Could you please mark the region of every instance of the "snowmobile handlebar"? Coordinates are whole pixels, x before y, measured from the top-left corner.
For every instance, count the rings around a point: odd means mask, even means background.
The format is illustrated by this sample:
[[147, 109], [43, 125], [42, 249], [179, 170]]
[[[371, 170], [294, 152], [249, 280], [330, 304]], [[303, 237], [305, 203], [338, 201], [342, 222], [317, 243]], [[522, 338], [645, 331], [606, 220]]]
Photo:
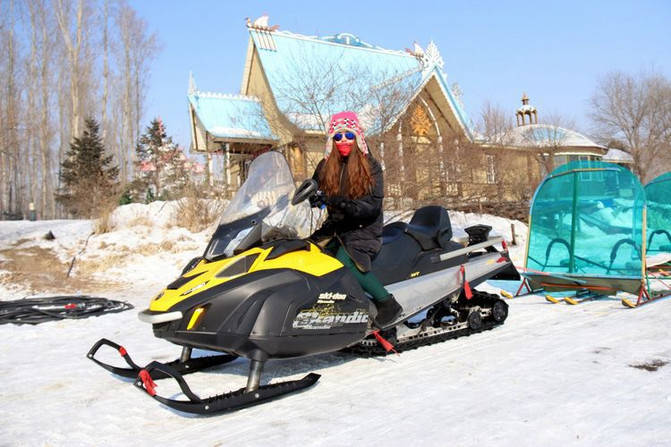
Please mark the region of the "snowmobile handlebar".
[[302, 202], [314, 194], [318, 192], [318, 184], [314, 179], [310, 178], [303, 181], [301, 185], [297, 188], [291, 201], [291, 205], [296, 205]]

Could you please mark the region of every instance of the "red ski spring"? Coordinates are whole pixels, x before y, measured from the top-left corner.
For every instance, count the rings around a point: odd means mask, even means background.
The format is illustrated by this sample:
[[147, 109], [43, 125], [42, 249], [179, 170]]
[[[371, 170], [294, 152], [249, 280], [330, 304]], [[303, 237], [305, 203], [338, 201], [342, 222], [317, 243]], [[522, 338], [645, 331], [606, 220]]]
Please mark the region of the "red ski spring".
[[139, 372], [138, 378], [142, 381], [143, 385], [149, 395], [153, 396], [157, 395], [156, 394], [155, 387], [157, 386], [151, 377], [147, 370], [143, 369]]
[[373, 334], [378, 342], [380, 343], [387, 353], [388, 352], [392, 351], [397, 354], [398, 354], [393, 345], [379, 334], [379, 331], [374, 331]]
[[460, 269], [461, 275], [462, 273], [463, 283], [463, 287], [465, 294], [466, 298], [470, 300], [473, 296], [473, 294], [470, 285], [466, 279], [465, 270], [464, 266], [462, 265]]
[[127, 353], [126, 349], [122, 346], [120, 346], [118, 350], [118, 351], [122, 357], [127, 355]]

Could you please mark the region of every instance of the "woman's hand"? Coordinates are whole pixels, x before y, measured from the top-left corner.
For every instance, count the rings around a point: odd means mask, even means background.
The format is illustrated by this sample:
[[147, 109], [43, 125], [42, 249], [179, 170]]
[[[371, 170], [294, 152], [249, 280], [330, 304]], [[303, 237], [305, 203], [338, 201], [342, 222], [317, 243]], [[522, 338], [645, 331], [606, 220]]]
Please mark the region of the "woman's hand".
[[327, 201], [328, 205], [344, 214], [352, 216], [356, 214], [356, 206], [355, 202], [342, 196], [334, 196], [328, 198]]

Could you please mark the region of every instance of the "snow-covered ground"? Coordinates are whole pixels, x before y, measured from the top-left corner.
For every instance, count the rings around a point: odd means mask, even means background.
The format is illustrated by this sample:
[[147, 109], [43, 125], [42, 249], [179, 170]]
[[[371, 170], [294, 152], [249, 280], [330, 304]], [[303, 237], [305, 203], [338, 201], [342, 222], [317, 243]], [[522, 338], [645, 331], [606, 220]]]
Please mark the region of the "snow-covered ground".
[[[312, 371], [323, 375], [319, 382], [305, 392], [236, 412], [210, 417], [195, 417], [166, 409], [127, 382], [106, 372], [84, 357], [91, 345], [102, 336], [123, 344], [138, 362], [169, 361], [179, 355], [180, 348], [153, 337], [150, 327], [135, 317], [155, 293], [176, 277], [188, 259], [202, 252], [212, 229], [195, 234], [171, 225], [169, 205], [121, 207], [115, 214], [116, 228], [110, 233], [90, 236], [93, 226], [90, 221], [0, 222], [0, 271], [0, 300], [30, 296], [82, 292], [132, 302], [136, 310], [81, 320], [52, 322], [33, 326], [0, 325], [0, 445], [77, 446], [158, 445], [315, 445], [322, 446], [377, 445], [508, 445], [551, 446], [578, 445], [658, 446], [671, 444], [671, 364], [668, 319], [671, 300], [663, 300], [636, 310], [625, 309], [618, 300], [601, 300], [574, 306], [548, 304], [540, 295], [509, 300], [510, 310], [507, 322], [494, 330], [383, 358], [366, 359], [344, 354], [329, 354], [299, 359], [270, 361], [266, 366], [263, 383], [297, 379]], [[239, 359], [231, 364], [187, 377], [193, 389], [204, 397], [245, 386], [248, 362]], [[510, 240], [510, 221], [501, 218], [450, 213], [456, 228], [478, 223], [488, 223]], [[12, 263], [38, 264], [39, 256], [48, 256], [60, 276], [26, 277], [17, 274]], [[515, 222], [518, 244], [512, 251], [515, 262], [522, 262], [525, 227]], [[160, 395], [178, 396], [178, 389], [171, 381], [158, 381]], [[482, 287], [496, 292], [503, 286], [511, 290], [517, 285], [498, 283]], [[74, 255], [78, 255], [69, 280], [64, 276]], [[57, 238], [51, 242], [41, 238], [50, 229]], [[119, 356], [108, 351], [110, 362]]]

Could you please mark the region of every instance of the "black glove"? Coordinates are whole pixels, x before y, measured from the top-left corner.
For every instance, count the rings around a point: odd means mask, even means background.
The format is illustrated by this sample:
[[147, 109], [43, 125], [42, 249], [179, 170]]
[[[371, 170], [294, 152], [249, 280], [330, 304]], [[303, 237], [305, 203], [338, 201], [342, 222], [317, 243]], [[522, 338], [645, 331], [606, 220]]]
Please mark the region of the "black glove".
[[325, 239], [333, 237], [335, 233], [335, 226], [333, 220], [327, 219], [322, 225], [322, 226], [309, 236], [308, 239], [315, 242], [319, 242]]
[[308, 198], [311, 207], [318, 207], [320, 208], [326, 205], [326, 197], [323, 192], [324, 191], [318, 190]]
[[334, 196], [327, 199], [327, 204], [344, 215], [353, 216], [356, 212], [356, 206], [353, 201], [341, 196]]
[[328, 205], [334, 208], [344, 210], [346, 206], [347, 199], [345, 197], [341, 196], [332, 196], [334, 197], [329, 197], [326, 199]]

